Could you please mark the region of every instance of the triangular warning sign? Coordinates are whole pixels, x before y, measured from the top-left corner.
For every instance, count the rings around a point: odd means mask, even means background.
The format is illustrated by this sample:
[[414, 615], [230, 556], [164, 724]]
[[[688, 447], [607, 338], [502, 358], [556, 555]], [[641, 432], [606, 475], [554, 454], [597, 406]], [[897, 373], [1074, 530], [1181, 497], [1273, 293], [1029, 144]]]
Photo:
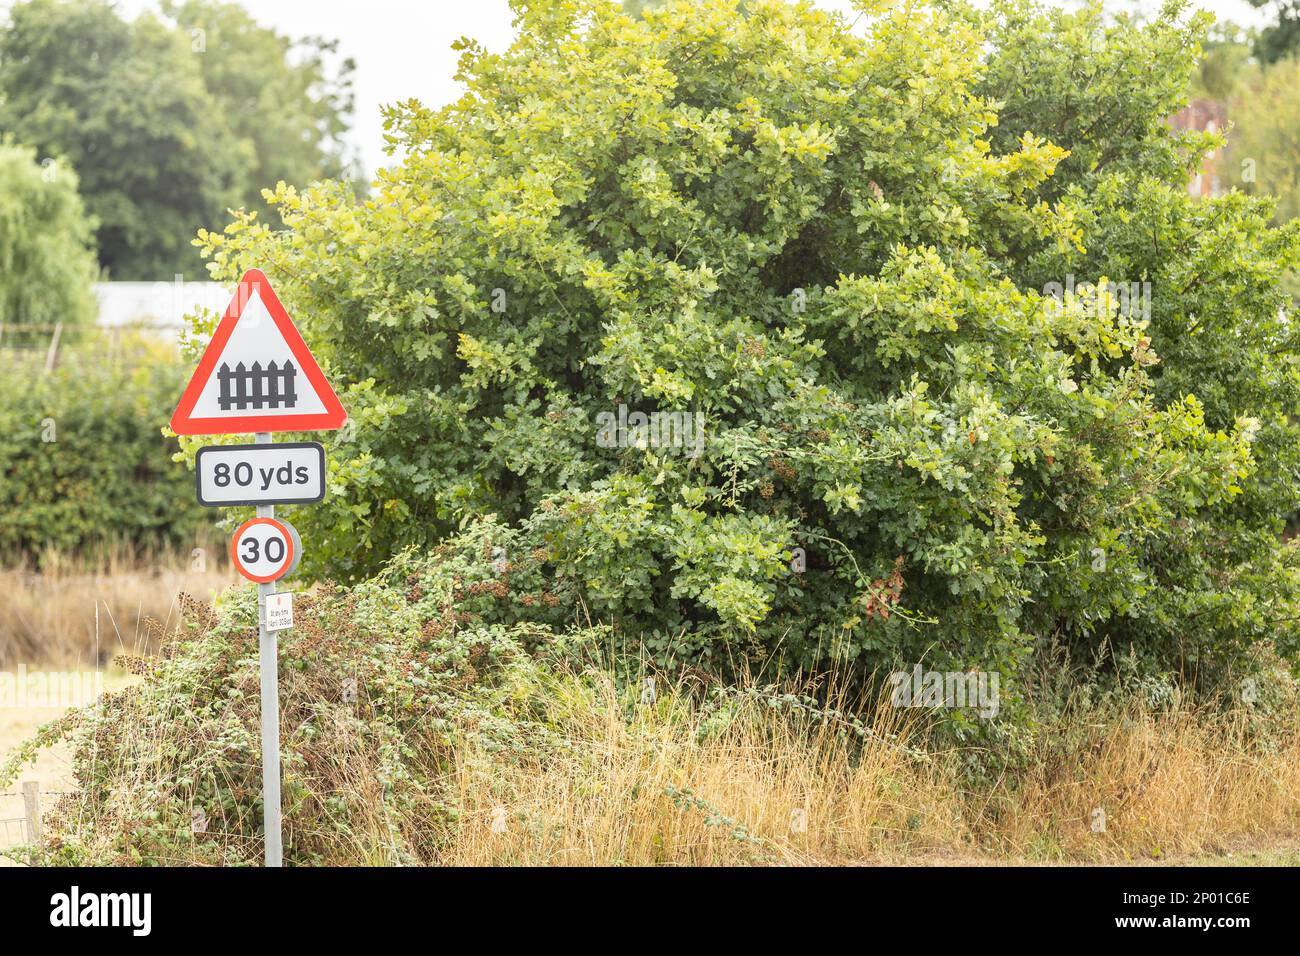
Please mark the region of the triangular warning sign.
[[170, 421], [171, 430], [184, 435], [235, 434], [283, 431], [329, 430], [342, 427], [347, 415], [262, 271], [253, 268], [244, 275]]

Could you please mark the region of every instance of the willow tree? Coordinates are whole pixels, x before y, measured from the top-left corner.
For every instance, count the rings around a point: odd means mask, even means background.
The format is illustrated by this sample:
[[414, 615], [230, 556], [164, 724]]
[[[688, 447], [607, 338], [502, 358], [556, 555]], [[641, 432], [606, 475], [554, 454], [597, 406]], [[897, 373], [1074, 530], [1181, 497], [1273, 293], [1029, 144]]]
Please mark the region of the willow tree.
[[40, 326], [47, 337], [52, 326], [62, 323], [74, 325], [92, 322], [96, 313], [92, 285], [97, 273], [93, 244], [93, 220], [86, 214], [78, 189], [78, 179], [74, 169], [51, 158], [39, 161], [33, 149], [0, 139], [0, 326], [7, 326], [11, 337], [17, 328]]

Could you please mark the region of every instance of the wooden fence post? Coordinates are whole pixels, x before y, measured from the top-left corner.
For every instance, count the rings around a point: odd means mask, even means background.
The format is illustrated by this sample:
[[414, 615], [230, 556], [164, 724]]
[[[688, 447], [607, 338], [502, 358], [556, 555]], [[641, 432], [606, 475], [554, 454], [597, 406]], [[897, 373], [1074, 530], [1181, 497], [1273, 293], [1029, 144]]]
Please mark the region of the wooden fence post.
[[53, 334], [47, 353], [44, 370], [47, 374], [53, 371], [58, 352], [59, 343], [62, 327], [62, 322], [57, 322]]
[[38, 781], [25, 781], [22, 785], [25, 813], [30, 841], [34, 844], [39, 843], [41, 836], [41, 818], [39, 796], [40, 790]]

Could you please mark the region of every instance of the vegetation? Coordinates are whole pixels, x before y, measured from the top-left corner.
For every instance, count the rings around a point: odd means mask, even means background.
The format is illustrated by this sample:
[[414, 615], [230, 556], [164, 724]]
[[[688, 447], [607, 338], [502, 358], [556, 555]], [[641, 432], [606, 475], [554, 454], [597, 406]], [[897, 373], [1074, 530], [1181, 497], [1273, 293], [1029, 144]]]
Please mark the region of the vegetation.
[[[1237, 194], [1198, 203], [1184, 186], [1216, 136], [1170, 135], [1164, 119], [1182, 104], [1208, 21], [1173, 2], [1149, 25], [1010, 2], [992, 8], [872, 5], [865, 37], [837, 17], [782, 2], [648, 6], [636, 19], [603, 2], [520, 5], [518, 42], [501, 56], [463, 42], [464, 98], [441, 111], [403, 104], [387, 120], [406, 157], [361, 204], [340, 184], [275, 191], [282, 231], [246, 215], [200, 240], [224, 279], [256, 263], [272, 276], [345, 391], [352, 424], [331, 447], [330, 499], [302, 516], [314, 573], [361, 579], [407, 547], [431, 548], [475, 515], [495, 514], [522, 533], [521, 549], [545, 548], [587, 614], [612, 626], [618, 646], [644, 649], [660, 665], [844, 667], [862, 675], [924, 660], [937, 669], [999, 671], [1014, 712], [1034, 648], [1053, 643], [1111, 673], [1130, 652], [1148, 675], [1225, 688], [1275, 651], [1292, 656], [1298, 648], [1297, 553], [1280, 535], [1298, 500], [1295, 332], [1278, 314], [1289, 299], [1279, 280], [1297, 258], [1297, 227], [1272, 227], [1270, 204]], [[663, 430], [607, 428], [622, 412], [688, 414], [703, 440], [664, 440]], [[1126, 293], [1149, 282], [1149, 308]]]
[[1252, 7], [1269, 9], [1276, 17], [1276, 21], [1260, 31], [1255, 41], [1254, 48], [1261, 60], [1270, 63], [1275, 62], [1295, 54], [1300, 47], [1300, 4], [1293, 0], [1248, 0]]
[[95, 308], [91, 287], [96, 271], [92, 240], [92, 221], [85, 216], [74, 171], [53, 164], [39, 165], [32, 149], [0, 141], [0, 325], [13, 334], [16, 326], [80, 325], [93, 319]]
[[353, 109], [352, 76], [356, 65], [349, 59], [338, 59], [338, 42], [318, 37], [291, 39], [259, 25], [239, 4], [212, 0], [165, 0], [163, 10], [189, 38], [202, 40], [202, 55], [197, 58], [206, 87], [217, 100], [229, 129], [240, 142], [248, 145], [253, 167], [241, 173], [239, 204], [248, 209], [263, 209], [261, 189], [279, 182], [303, 185], [319, 179], [347, 177], [354, 171], [345, 139]]
[[[1212, 31], [1194, 81], [1194, 95], [1214, 101], [1226, 110], [1228, 125], [1225, 147], [1213, 153], [1210, 171], [1221, 190], [1236, 190], [1274, 202], [1273, 221], [1284, 224], [1295, 219], [1300, 211], [1300, 160], [1292, 136], [1300, 105], [1294, 89], [1300, 62], [1294, 54], [1277, 59], [1258, 55], [1259, 37], [1230, 23], [1220, 23]], [[1294, 302], [1300, 292], [1300, 275], [1292, 268], [1284, 280]]]
[[[922, 725], [824, 687], [732, 686], [700, 676], [648, 686], [639, 664], [607, 657], [604, 629], [492, 624], [488, 610], [528, 593], [517, 569], [493, 570], [491, 556], [505, 529], [484, 521], [446, 545], [436, 559], [398, 559], [382, 576], [351, 589], [327, 588], [297, 599], [296, 626], [280, 640], [286, 862], [290, 864], [798, 864], [934, 858], [1127, 861], [1230, 850], [1293, 836], [1300, 821], [1294, 795], [1300, 784], [1300, 711], [1281, 680], [1263, 686], [1257, 702], [1226, 713], [1177, 702], [1154, 707], [1134, 684], [1115, 697], [1075, 698], [1070, 709], [1038, 724], [1025, 763], [1012, 774], [971, 781], [962, 751], [926, 749]], [[39, 746], [70, 738], [78, 789], [47, 816], [42, 844], [10, 851], [16, 860], [63, 865], [255, 865], [262, 854], [254, 588], [229, 591], [217, 610], [189, 599], [183, 628], [168, 628], [161, 658], [126, 660], [145, 682], [49, 725], [0, 769], [3, 790]]]
[[8, 357], [0, 374], [0, 514], [0, 552], [5, 566], [42, 564], [50, 552], [76, 556], [110, 545], [126, 546], [138, 552], [193, 548], [202, 528], [210, 526], [211, 515], [195, 503], [193, 479], [173, 463], [176, 441], [163, 438], [159, 429], [184, 386], [186, 373], [170, 348], [143, 337], [91, 334], [61, 353], [56, 367], [50, 372], [19, 357]]
[[1220, 175], [1226, 184], [1236, 186], [1249, 193], [1276, 198], [1276, 219], [1284, 223], [1300, 215], [1300, 160], [1294, 142], [1295, 123], [1300, 121], [1300, 96], [1294, 88], [1300, 73], [1300, 60], [1289, 59], [1277, 63], [1265, 70], [1243, 71], [1230, 104], [1233, 127]]
[[108, 0], [26, 0], [10, 8], [8, 22], [0, 31], [0, 131], [36, 149], [38, 155], [75, 168], [87, 207], [96, 219], [99, 261], [113, 279], [169, 279], [176, 273], [195, 273], [201, 264], [188, 243], [198, 227], [219, 222], [228, 210], [280, 179], [299, 185], [346, 172], [340, 136], [351, 108], [349, 63], [332, 72], [325, 61], [331, 45], [303, 40], [306, 57], [289, 59], [289, 50], [300, 45], [255, 24], [236, 6], [200, 0], [170, 5], [175, 22], [147, 14], [128, 22]]
[[103, 665], [116, 654], [144, 654], [156, 651], [145, 623], [151, 619], [173, 628], [179, 617], [178, 593], [188, 592], [208, 601], [236, 578], [225, 555], [225, 541], [214, 534], [179, 552], [149, 551], [127, 543], [106, 543], [73, 556], [46, 549], [40, 556], [39, 571], [32, 566], [0, 567], [0, 667], [11, 672], [18, 664], [92, 667]]
[[[1230, 91], [1245, 62], [1238, 40], [1172, 1], [1149, 23], [1008, 0], [993, 5], [862, 3], [866, 26], [781, 0], [670, 2], [554, 0], [516, 4], [520, 38], [500, 56], [463, 41], [464, 98], [440, 111], [408, 103], [390, 110], [387, 125], [404, 158], [361, 201], [346, 181], [267, 190], [283, 229], [250, 210], [196, 242], [223, 280], [261, 266], [304, 325], [352, 417], [331, 443], [327, 502], [295, 512], [309, 560], [280, 649], [286, 859], [292, 864], [831, 863], [884, 859], [1155, 860], [1293, 843], [1300, 830], [1300, 555], [1282, 531], [1300, 503], [1300, 371], [1288, 286], [1300, 253], [1300, 228], [1254, 194], [1194, 199], [1185, 184], [1223, 135], [1169, 131], [1208, 41], [1199, 87]], [[70, 743], [78, 788], [51, 812], [42, 842], [10, 854], [36, 864], [257, 864], [262, 854], [256, 594], [245, 586], [139, 626], [152, 657], [118, 657], [144, 681], [44, 728], [0, 766], [1, 790], [43, 746]], [[170, 366], [142, 360], [128, 373], [70, 363], [52, 376], [1, 380], [0, 508], [25, 496], [2, 548], [30, 553], [46, 525], [81, 550], [127, 520], [134, 539], [175, 545], [202, 523], [155, 427], [180, 387]], [[203, 91], [320, 88], [240, 60], [287, 49], [234, 8], [197, 1], [165, 5], [166, 16], [227, 53], [196, 68]], [[881, 687], [892, 670], [1000, 677], [995, 706], [904, 707]], [[306, 123], [329, 142], [344, 101], [325, 97]], [[29, 0], [14, 25], [68, 12], [53, 0]], [[44, 451], [33, 420], [75, 444]], [[108, 447], [135, 469], [128, 478], [98, 461]], [[146, 17], [127, 30], [171, 29]]]

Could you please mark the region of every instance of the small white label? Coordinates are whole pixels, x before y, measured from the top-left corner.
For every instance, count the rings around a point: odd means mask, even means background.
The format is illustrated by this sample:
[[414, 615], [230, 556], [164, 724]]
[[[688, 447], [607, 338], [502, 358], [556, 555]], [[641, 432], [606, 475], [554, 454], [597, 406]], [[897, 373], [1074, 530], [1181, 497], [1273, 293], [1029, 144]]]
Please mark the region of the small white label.
[[293, 611], [292, 592], [281, 592], [270, 595], [266, 598], [266, 624], [268, 632], [273, 632], [288, 629], [293, 626]]

